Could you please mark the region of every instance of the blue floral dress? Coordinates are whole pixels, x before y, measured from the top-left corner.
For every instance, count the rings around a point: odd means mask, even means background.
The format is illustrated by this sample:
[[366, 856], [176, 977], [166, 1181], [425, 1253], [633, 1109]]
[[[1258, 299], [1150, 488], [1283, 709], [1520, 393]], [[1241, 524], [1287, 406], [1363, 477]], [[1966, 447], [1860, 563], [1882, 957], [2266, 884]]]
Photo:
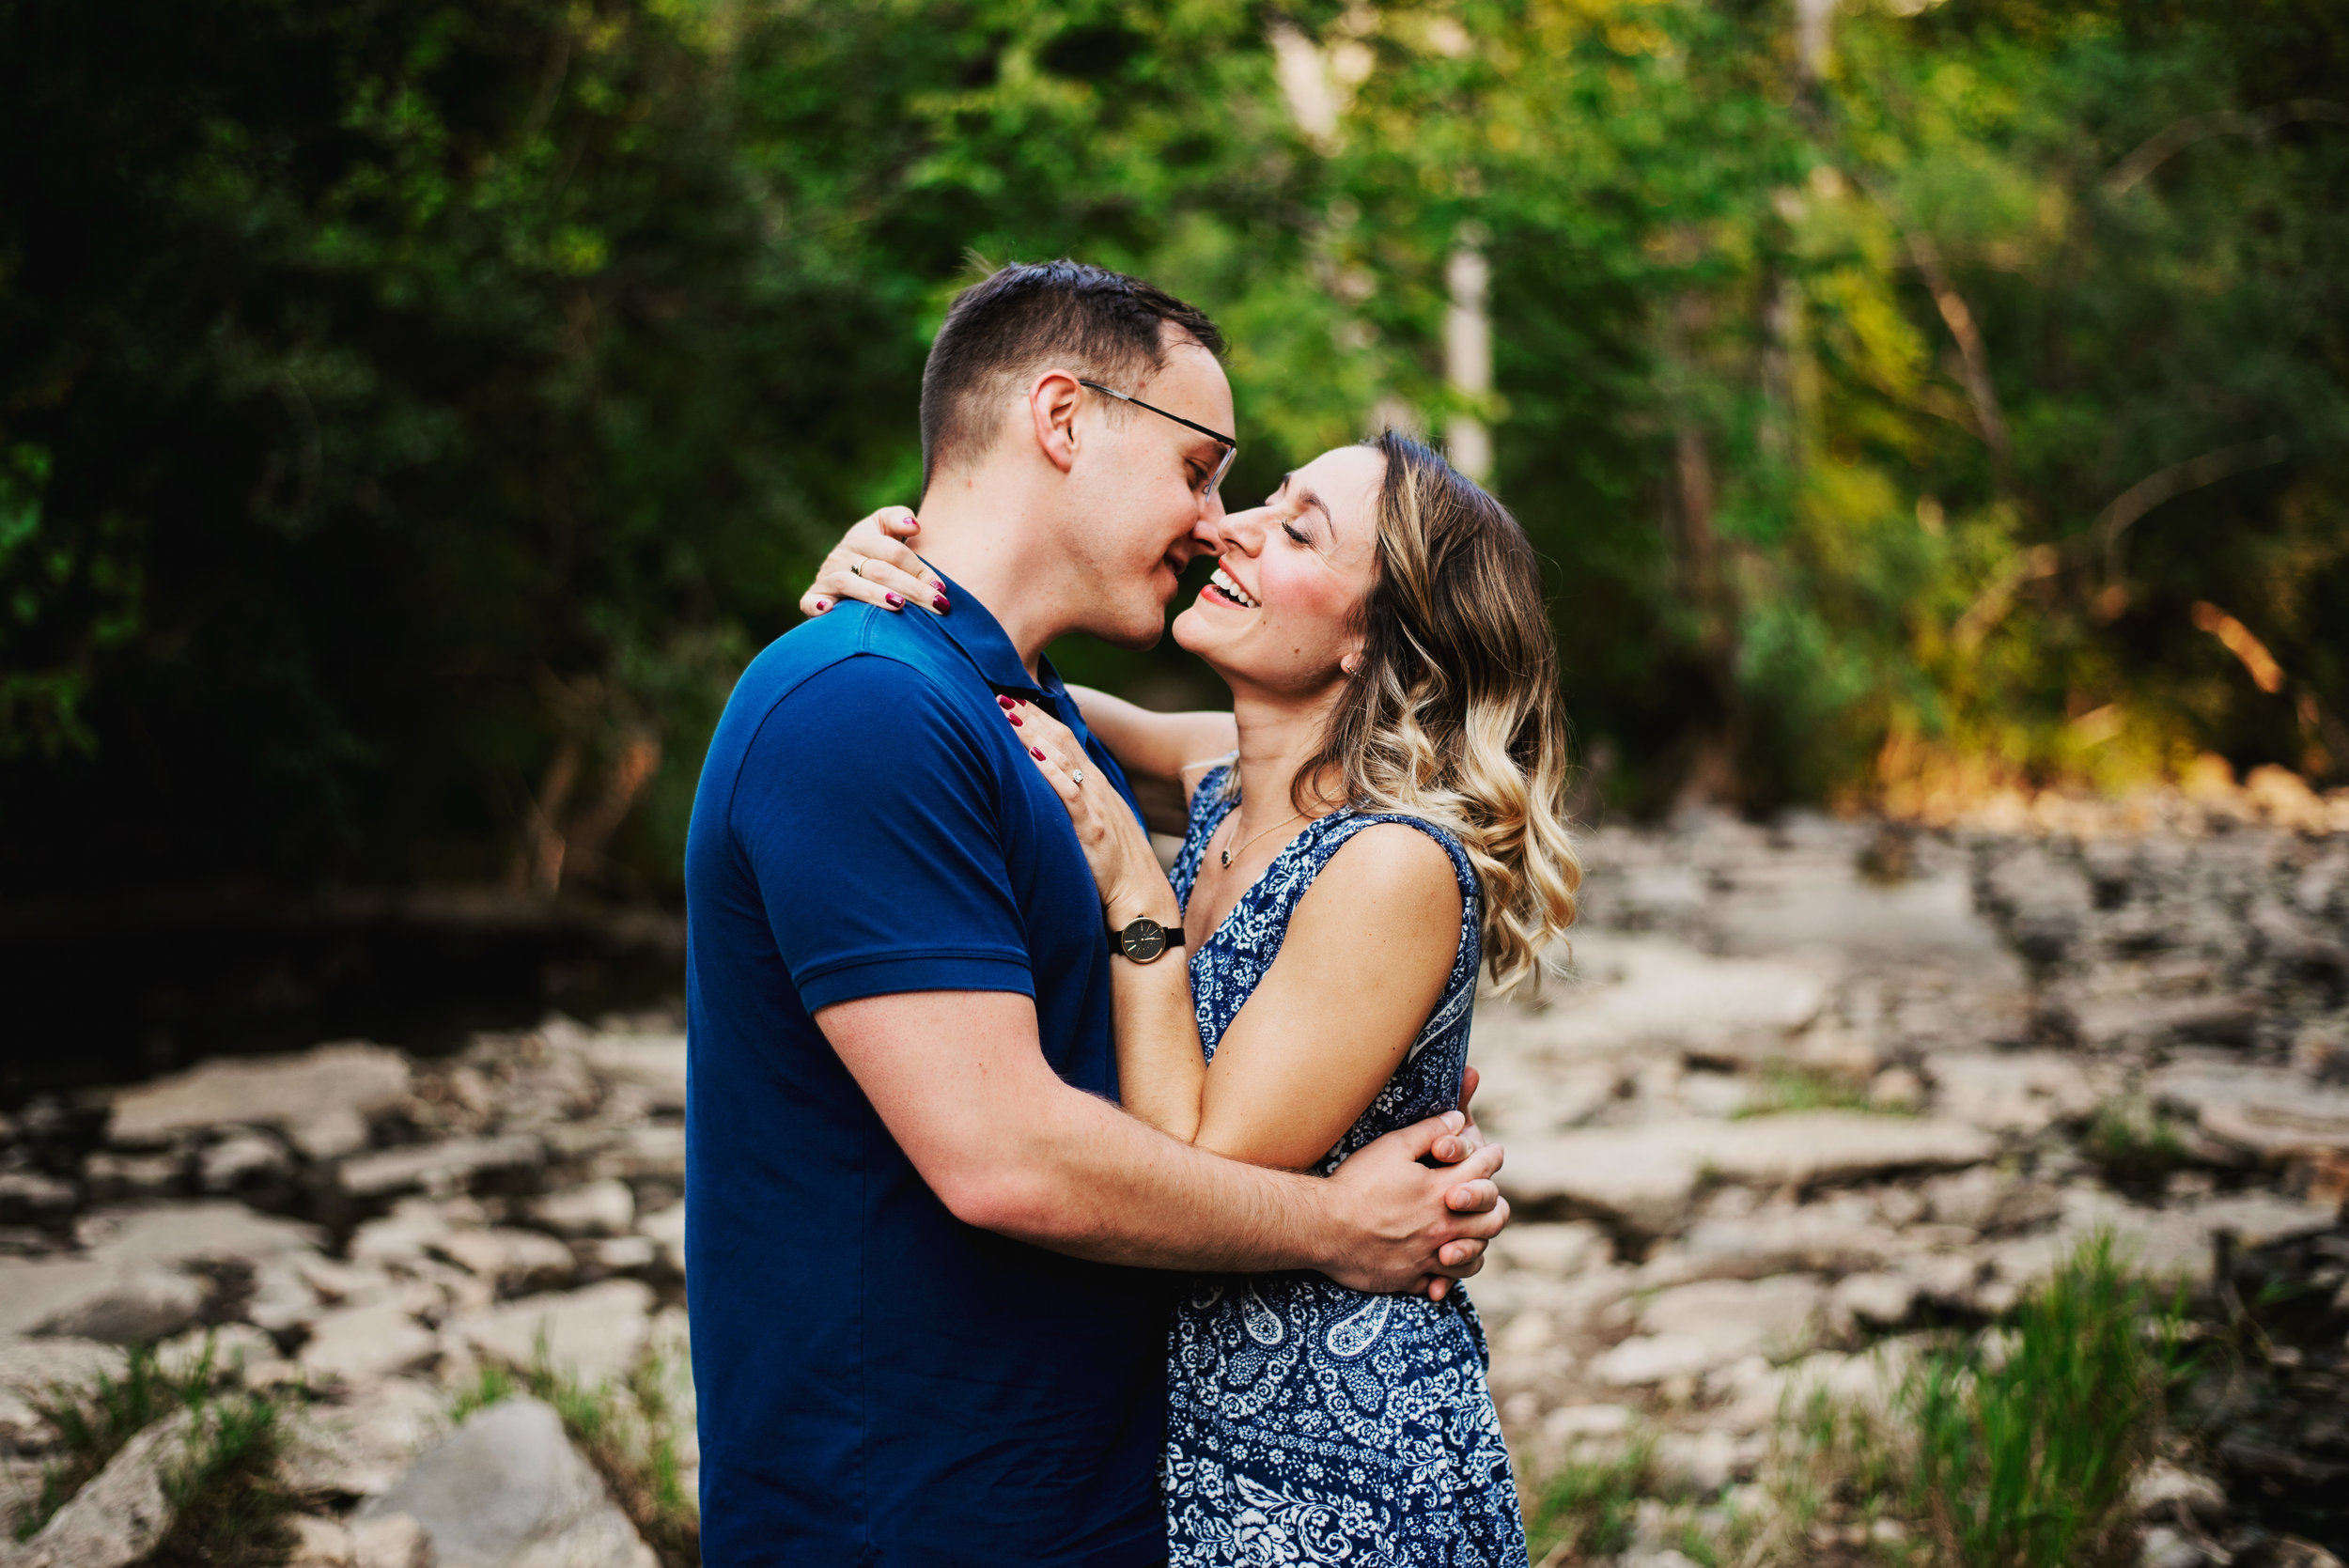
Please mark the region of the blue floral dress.
[[[1528, 1554], [1510, 1465], [1486, 1378], [1484, 1330], [1463, 1292], [1436, 1304], [1413, 1296], [1368, 1296], [1309, 1273], [1194, 1278], [1178, 1303], [1170, 1339], [1168, 1436], [1163, 1479], [1172, 1566], [1329, 1564], [1373, 1568], [1524, 1568]], [[1189, 962], [1202, 1044], [1211, 1062], [1221, 1037], [1276, 957], [1295, 906], [1322, 867], [1353, 834], [1377, 822], [1406, 822], [1436, 837], [1452, 859], [1464, 901], [1457, 954], [1441, 998], [1402, 1065], [1316, 1171], [1325, 1176], [1369, 1141], [1455, 1106], [1465, 1065], [1479, 959], [1479, 890], [1467, 854], [1452, 836], [1417, 818], [1341, 812], [1315, 820], [1290, 842], [1211, 935], [1194, 932]], [[1225, 797], [1228, 768], [1216, 768], [1194, 792], [1186, 841], [1171, 880], [1187, 906], [1209, 838], [1238, 800]]]

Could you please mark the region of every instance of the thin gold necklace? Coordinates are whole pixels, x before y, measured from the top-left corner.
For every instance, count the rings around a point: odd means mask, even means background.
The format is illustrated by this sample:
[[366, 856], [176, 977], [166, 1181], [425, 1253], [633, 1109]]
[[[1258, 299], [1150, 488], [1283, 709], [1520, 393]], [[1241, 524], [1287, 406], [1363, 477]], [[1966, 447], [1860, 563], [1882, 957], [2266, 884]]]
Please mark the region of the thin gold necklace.
[[[1224, 848], [1220, 852], [1221, 867], [1227, 868], [1231, 865], [1236, 851], [1243, 851], [1249, 846], [1268, 833], [1301, 817], [1306, 815], [1300, 811], [1251, 836], [1237, 846]], [[1239, 811], [1236, 810], [1231, 818], [1237, 831]]]

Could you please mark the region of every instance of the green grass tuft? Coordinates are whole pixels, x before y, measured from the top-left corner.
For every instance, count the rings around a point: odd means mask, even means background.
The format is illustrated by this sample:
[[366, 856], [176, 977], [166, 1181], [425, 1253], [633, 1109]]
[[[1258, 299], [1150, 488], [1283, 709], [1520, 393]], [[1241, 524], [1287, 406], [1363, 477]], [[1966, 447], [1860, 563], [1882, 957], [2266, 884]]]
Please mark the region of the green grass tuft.
[[58, 1455], [44, 1467], [40, 1490], [31, 1509], [15, 1521], [16, 1539], [29, 1540], [140, 1431], [177, 1409], [198, 1403], [212, 1382], [212, 1358], [210, 1343], [195, 1366], [183, 1376], [174, 1376], [162, 1366], [152, 1347], [133, 1347], [121, 1376], [101, 1373], [86, 1389], [59, 1384], [30, 1401], [54, 1433]]
[[1776, 1061], [1762, 1067], [1753, 1094], [1730, 1117], [1735, 1120], [1766, 1115], [1832, 1109], [1882, 1110], [1872, 1106], [1865, 1087], [1834, 1074]]
[[56, 1386], [33, 1403], [55, 1432], [59, 1455], [45, 1467], [39, 1498], [14, 1528], [19, 1541], [30, 1539], [140, 1432], [182, 1408], [192, 1416], [184, 1452], [164, 1472], [165, 1493], [175, 1514], [173, 1526], [147, 1561], [154, 1568], [233, 1568], [282, 1560], [286, 1541], [283, 1520], [294, 1504], [273, 1481], [279, 1434], [276, 1408], [259, 1395], [217, 1392], [214, 1346], [208, 1341], [200, 1356], [178, 1372], [165, 1368], [151, 1346], [133, 1347], [122, 1375], [101, 1374], [87, 1387]]
[[1543, 1483], [1528, 1521], [1528, 1545], [1535, 1561], [1575, 1561], [1619, 1553], [1630, 1545], [1637, 1504], [1653, 1487], [1652, 1443], [1644, 1438], [1634, 1441], [1623, 1453], [1608, 1459], [1563, 1464]]
[[2192, 1162], [2177, 1124], [2139, 1100], [2110, 1102], [2101, 1108], [2085, 1139], [2084, 1152], [2118, 1187], [2140, 1188], [2158, 1187], [2170, 1173]]
[[2178, 1307], [2157, 1303], [2117, 1257], [2109, 1234], [2090, 1240], [2046, 1285], [2019, 1304], [1996, 1364], [1975, 1348], [1929, 1357], [1909, 1384], [1906, 1398], [1917, 1430], [1919, 1502], [1945, 1558], [1967, 1568], [2076, 1568], [2132, 1561], [2135, 1554], [2127, 1489], [2151, 1447], [2169, 1385], [2178, 1375]]
[[291, 1539], [285, 1522], [298, 1501], [275, 1480], [281, 1432], [278, 1408], [258, 1395], [236, 1394], [211, 1401], [197, 1407], [183, 1460], [166, 1476], [166, 1492], [177, 1513], [171, 1530], [147, 1561], [149, 1568], [244, 1568], [281, 1562]]
[[1884, 1411], [1849, 1407], [1820, 1392], [1785, 1410], [1761, 1481], [1770, 1502], [1734, 1560], [1743, 1568], [1862, 1562], [1907, 1568], [2112, 1568], [2134, 1562], [2137, 1544], [2128, 1489], [2154, 1445], [2170, 1385], [2180, 1375], [2181, 1301], [2161, 1299], [2130, 1273], [2107, 1235], [2085, 1243], [2045, 1285], [2019, 1304], [1998, 1333], [1928, 1351], [1917, 1361]]

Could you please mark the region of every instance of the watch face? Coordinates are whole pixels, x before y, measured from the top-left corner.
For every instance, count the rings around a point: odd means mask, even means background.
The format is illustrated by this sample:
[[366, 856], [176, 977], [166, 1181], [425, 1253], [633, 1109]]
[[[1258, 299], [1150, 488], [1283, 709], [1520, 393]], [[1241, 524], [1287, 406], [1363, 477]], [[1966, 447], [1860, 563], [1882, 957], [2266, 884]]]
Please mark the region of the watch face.
[[1145, 917], [1132, 922], [1120, 932], [1119, 939], [1122, 951], [1130, 959], [1137, 962], [1148, 962], [1160, 955], [1167, 946], [1165, 929], [1158, 923]]

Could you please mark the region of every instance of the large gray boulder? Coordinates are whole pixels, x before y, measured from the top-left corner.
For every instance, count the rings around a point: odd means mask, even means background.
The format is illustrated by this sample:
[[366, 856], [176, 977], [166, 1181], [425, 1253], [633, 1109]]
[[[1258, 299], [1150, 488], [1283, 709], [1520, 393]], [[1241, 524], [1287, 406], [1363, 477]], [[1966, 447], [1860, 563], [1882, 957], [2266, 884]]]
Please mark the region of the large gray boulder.
[[362, 1509], [361, 1520], [403, 1514], [413, 1517], [430, 1537], [440, 1568], [656, 1568], [656, 1560], [593, 1469], [573, 1449], [553, 1408], [534, 1400], [517, 1399], [479, 1411], [423, 1456], [389, 1492]]

